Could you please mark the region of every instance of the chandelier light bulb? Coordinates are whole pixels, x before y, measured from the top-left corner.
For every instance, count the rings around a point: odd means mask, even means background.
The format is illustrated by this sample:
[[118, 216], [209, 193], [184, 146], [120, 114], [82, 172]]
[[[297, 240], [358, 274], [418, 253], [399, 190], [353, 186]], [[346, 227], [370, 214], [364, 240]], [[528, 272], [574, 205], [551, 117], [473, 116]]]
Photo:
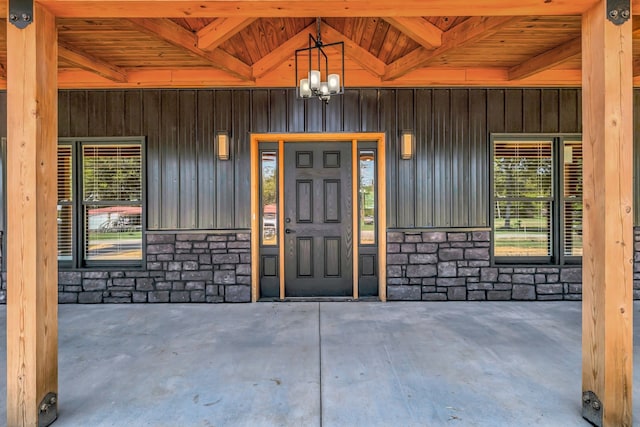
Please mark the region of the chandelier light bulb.
[[331, 74], [328, 76], [328, 80], [327, 82], [329, 91], [331, 94], [335, 94], [339, 92], [340, 88], [340, 78], [338, 74]]
[[310, 97], [312, 93], [311, 90], [308, 79], [301, 79], [300, 82], [299, 91], [299, 95], [304, 98], [306, 98]]
[[320, 89], [320, 71], [316, 70], [311, 70], [309, 73], [308, 79], [311, 90], [316, 90]]

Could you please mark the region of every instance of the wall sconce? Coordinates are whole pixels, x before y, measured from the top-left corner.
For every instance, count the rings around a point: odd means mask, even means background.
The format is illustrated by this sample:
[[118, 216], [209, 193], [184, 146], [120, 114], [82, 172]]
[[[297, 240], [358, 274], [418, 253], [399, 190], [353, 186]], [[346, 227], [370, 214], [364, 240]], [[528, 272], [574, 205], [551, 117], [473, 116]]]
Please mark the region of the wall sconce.
[[226, 131], [222, 131], [216, 133], [217, 150], [218, 158], [221, 160], [229, 160], [230, 154], [229, 140], [229, 136]]
[[413, 154], [413, 135], [412, 131], [404, 130], [406, 131], [402, 131], [401, 138], [401, 158], [405, 160], [412, 158]]

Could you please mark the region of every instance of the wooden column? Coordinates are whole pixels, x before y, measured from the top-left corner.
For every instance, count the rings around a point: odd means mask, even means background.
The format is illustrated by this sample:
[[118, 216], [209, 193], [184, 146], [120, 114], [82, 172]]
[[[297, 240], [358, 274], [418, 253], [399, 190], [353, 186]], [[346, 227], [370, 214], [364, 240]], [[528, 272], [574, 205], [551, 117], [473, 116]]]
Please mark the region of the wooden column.
[[56, 174], [57, 126], [57, 37], [54, 15], [36, 4], [31, 22], [24, 30], [7, 23], [7, 96], [8, 124], [7, 159], [7, 398], [7, 426], [36, 426], [45, 419], [47, 425], [54, 420], [57, 408], [58, 366], [57, 281], [57, 178]]
[[582, 16], [582, 30], [584, 190], [583, 321], [583, 415], [596, 425], [611, 426], [632, 426], [632, 295], [633, 273], [632, 158], [633, 133], [632, 120], [632, 32], [631, 11], [615, 14], [624, 16], [628, 13], [629, 19], [620, 25], [608, 21], [607, 0], [602, 0]]

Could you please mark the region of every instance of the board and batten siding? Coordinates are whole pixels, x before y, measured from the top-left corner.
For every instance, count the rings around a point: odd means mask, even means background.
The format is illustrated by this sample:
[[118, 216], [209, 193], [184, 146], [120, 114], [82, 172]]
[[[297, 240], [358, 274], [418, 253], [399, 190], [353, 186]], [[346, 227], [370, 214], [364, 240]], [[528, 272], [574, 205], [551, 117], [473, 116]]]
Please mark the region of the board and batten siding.
[[[297, 100], [294, 89], [216, 89], [64, 90], [59, 92], [59, 137], [95, 137], [146, 136], [147, 225], [150, 230], [175, 229], [246, 229], [250, 227], [250, 166], [249, 149], [250, 133], [325, 132], [385, 132], [387, 145], [387, 223], [390, 228], [433, 227], [486, 227], [490, 225], [490, 177], [491, 165], [489, 137], [490, 133], [575, 133], [581, 131], [581, 97], [579, 88], [484, 89], [480, 88], [420, 88], [416, 89], [348, 89], [343, 96], [334, 96], [326, 106], [317, 99]], [[216, 159], [214, 134], [222, 129], [231, 134], [231, 161]], [[401, 130], [415, 131], [415, 156], [409, 160], [400, 160], [398, 147]], [[6, 117], [6, 93], [1, 93], [0, 117]], [[640, 114], [640, 97], [635, 93], [635, 115]], [[6, 119], [0, 119], [0, 135], [6, 135]], [[640, 136], [639, 119], [636, 115], [635, 134]], [[636, 164], [640, 164], [640, 150], [635, 150]], [[636, 198], [636, 224], [639, 217]]]

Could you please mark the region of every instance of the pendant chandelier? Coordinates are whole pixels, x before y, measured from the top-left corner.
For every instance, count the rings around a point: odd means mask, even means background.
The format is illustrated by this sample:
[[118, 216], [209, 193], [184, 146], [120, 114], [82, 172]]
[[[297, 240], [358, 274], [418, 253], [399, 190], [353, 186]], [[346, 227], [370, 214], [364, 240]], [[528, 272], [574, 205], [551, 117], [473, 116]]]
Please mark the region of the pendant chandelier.
[[[295, 52], [295, 79], [298, 97], [304, 99], [314, 97], [321, 99], [326, 104], [332, 95], [344, 94], [344, 42], [336, 42], [328, 44], [323, 44], [320, 30], [321, 20], [318, 16], [317, 21], [317, 37], [315, 38], [309, 33], [309, 44], [307, 48], [297, 49]], [[340, 56], [338, 65], [329, 66], [329, 58], [326, 52], [338, 51]]]

